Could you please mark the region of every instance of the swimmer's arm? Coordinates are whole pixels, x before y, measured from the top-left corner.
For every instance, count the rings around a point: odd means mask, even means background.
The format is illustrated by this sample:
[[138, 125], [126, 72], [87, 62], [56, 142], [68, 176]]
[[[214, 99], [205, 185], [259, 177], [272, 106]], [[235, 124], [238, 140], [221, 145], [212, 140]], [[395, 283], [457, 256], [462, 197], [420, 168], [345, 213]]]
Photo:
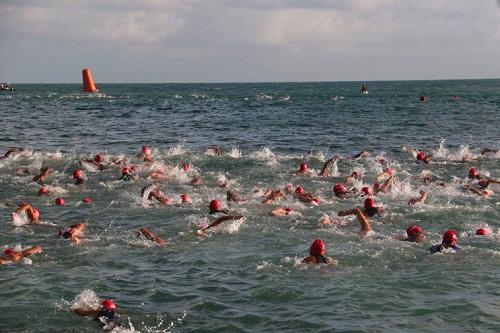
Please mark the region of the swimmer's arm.
[[333, 157], [325, 162], [319, 175], [323, 177], [328, 177], [329, 173], [329, 168], [333, 161], [334, 161], [335, 157]]
[[359, 208], [356, 208], [356, 213], [358, 220], [360, 223], [360, 228], [361, 226], [360, 232], [366, 233], [367, 232], [371, 230], [372, 230], [371, 226], [368, 220], [368, 219]]
[[356, 159], [362, 157], [364, 158], [370, 156], [370, 154], [367, 150], [363, 150], [351, 158]]
[[89, 310], [87, 309], [77, 308], [72, 311], [78, 315], [86, 317], [92, 317], [96, 316], [99, 312], [99, 310], [95, 310], [91, 309]]
[[41, 253], [42, 252], [42, 248], [41, 247], [37, 245], [27, 249], [23, 250], [21, 253], [23, 257], [29, 256], [35, 254]]
[[480, 196], [483, 196], [483, 192], [477, 189], [472, 186], [468, 185], [464, 185], [463, 188], [468, 190]]
[[360, 210], [357, 208], [353, 208], [355, 209], [347, 210], [342, 210], [337, 213], [338, 216], [342, 216], [355, 215], [357, 214], [357, 210]]
[[417, 198], [413, 198], [408, 201], [408, 205], [413, 205], [417, 203], [424, 203], [426, 201], [428, 193], [424, 191], [420, 191], [421, 196]]
[[384, 192], [388, 192], [391, 188], [394, 183], [394, 177], [392, 176], [390, 176], [384, 183], [381, 188], [381, 191]]
[[140, 231], [147, 239], [156, 243], [161, 246], [165, 245], [166, 243], [166, 241], [156, 235], [148, 229], [144, 227], [140, 229]]
[[230, 220], [237, 220], [243, 218], [243, 216], [225, 216], [217, 218], [212, 224], [211, 224], [202, 230], [210, 229], [208, 228], [214, 227], [218, 225], [223, 222]]

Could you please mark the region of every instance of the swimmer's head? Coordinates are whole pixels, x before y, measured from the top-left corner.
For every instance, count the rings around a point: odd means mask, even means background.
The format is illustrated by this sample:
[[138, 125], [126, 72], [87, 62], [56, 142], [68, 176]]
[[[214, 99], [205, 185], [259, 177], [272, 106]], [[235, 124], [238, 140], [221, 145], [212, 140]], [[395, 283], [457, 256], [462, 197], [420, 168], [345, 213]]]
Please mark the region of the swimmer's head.
[[146, 155], [150, 155], [151, 154], [151, 150], [148, 146], [144, 145], [143, 145], [141, 150], [142, 154]]
[[448, 230], [443, 234], [443, 238], [442, 242], [446, 245], [451, 246], [455, 245], [458, 239], [457, 235], [455, 230]]
[[371, 191], [369, 187], [368, 186], [364, 186], [363, 188], [362, 186], [361, 192], [366, 196], [367, 196], [371, 195]]
[[101, 308], [107, 311], [111, 311], [116, 309], [116, 306], [113, 301], [114, 300], [108, 299], [107, 300], [103, 300], [101, 303]]
[[82, 199], [82, 202], [85, 203], [92, 203], [92, 199], [90, 197], [86, 197]]
[[181, 201], [181, 202], [186, 203], [190, 203], [191, 201], [190, 197], [186, 194], [182, 194], [180, 195]]
[[468, 177], [470, 178], [474, 178], [478, 176], [478, 173], [476, 168], [473, 167], [469, 169], [468, 173]]
[[299, 172], [302, 173], [306, 173], [308, 171], [308, 167], [306, 163], [304, 162], [302, 162], [299, 167]]
[[98, 163], [101, 163], [103, 161], [103, 157], [99, 154], [96, 154], [94, 158], [94, 161]]
[[122, 175], [126, 175], [130, 174], [130, 169], [127, 167], [125, 167], [121, 169]]
[[333, 188], [333, 192], [336, 194], [341, 194], [347, 191], [346, 190], [346, 189], [344, 185], [340, 183], [336, 183], [338, 184], [335, 184]]
[[288, 214], [292, 212], [293, 212], [293, 208], [285, 207], [287, 208], [284, 208], [285, 213]]
[[300, 195], [304, 194], [305, 193], [304, 189], [300, 186], [299, 186], [295, 189], [295, 193], [299, 194]]
[[3, 252], [4, 255], [7, 256], [14, 254], [16, 252], [11, 248], [6, 248]]
[[79, 169], [75, 169], [77, 170], [74, 170], [72, 174], [73, 176], [73, 178], [77, 179], [81, 179], [83, 176], [83, 174], [81, 170]]
[[416, 160], [419, 161], [420, 161], [424, 160], [425, 156], [426, 155], [422, 152], [419, 152], [416, 156]]
[[44, 195], [48, 195], [49, 193], [49, 192], [45, 187], [41, 187], [38, 191], [38, 195], [40, 196]]
[[373, 198], [366, 198], [364, 202], [364, 207], [368, 209], [369, 208], [373, 208], [375, 207], [375, 203]]
[[487, 235], [489, 233], [487, 229], [482, 228], [478, 228], [480, 229], [477, 229], [475, 234], [478, 235]]
[[416, 225], [410, 225], [412, 226], [408, 227], [406, 231], [408, 238], [409, 241], [419, 242], [423, 240], [424, 238], [424, 234], [420, 226]]
[[183, 163], [182, 166], [182, 168], [184, 172], [188, 172], [190, 168], [190, 167], [189, 163]]
[[309, 250], [310, 255], [315, 256], [317, 256], [326, 254], [325, 244], [322, 240], [318, 239], [317, 239], [312, 242], [312, 243]]
[[220, 212], [221, 208], [221, 204], [219, 200], [214, 199], [214, 200], [211, 201], [209, 205], [210, 211], [211, 213]]
[[375, 183], [373, 186], [373, 190], [376, 192], [380, 190], [382, 186], [381, 185], [380, 183]]
[[64, 204], [64, 199], [61, 197], [57, 197], [55, 200], [55, 204], [59, 206], [65, 205]]

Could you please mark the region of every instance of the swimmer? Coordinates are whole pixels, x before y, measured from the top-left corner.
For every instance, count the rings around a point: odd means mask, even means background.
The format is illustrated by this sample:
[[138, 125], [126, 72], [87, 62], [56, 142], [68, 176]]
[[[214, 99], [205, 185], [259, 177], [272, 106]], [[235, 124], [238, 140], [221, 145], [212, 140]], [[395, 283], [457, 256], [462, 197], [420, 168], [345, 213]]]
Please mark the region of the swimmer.
[[326, 252], [326, 247], [324, 242], [319, 239], [315, 239], [312, 243], [309, 250], [309, 256], [303, 259], [301, 263], [308, 264], [329, 264], [336, 265], [337, 261], [332, 258], [325, 256]]
[[151, 184], [150, 184], [148, 185], [147, 185], [141, 189], [141, 197], [143, 197], [144, 198], [146, 191], [150, 190], [149, 194], [148, 192], [147, 200], [151, 200], [155, 199], [156, 200], [162, 205], [169, 205], [173, 204], [173, 201], [169, 198], [162, 192], [158, 186], [155, 186]]
[[104, 160], [101, 154], [96, 154], [93, 159], [88, 159], [82, 160], [81, 159], [79, 163], [82, 164], [82, 162], [84, 162], [89, 163], [95, 165], [98, 170], [102, 171], [106, 168], [105, 167], [103, 164]]
[[483, 228], [480, 228], [476, 230], [475, 235], [481, 236], [486, 235], [490, 234], [489, 233], [489, 231], [488, 230]]
[[21, 251], [16, 251], [12, 248], [8, 248], [3, 251], [3, 255], [0, 258], [0, 265], [2, 265], [10, 263], [16, 263], [20, 261], [25, 257], [26, 257], [43, 252], [41, 247], [37, 245], [26, 249]]
[[85, 317], [92, 317], [95, 321], [99, 322], [103, 326], [107, 326], [111, 324], [115, 324], [115, 321], [117, 313], [116, 306], [112, 299], [107, 299], [102, 301], [99, 307], [95, 309], [77, 308], [73, 309], [73, 312], [78, 315]]
[[2, 156], [0, 156], [0, 160], [8, 158], [16, 155], [24, 151], [24, 148], [12, 147], [13, 148], [9, 148], [7, 152]]
[[455, 230], [448, 230], [443, 234], [442, 243], [440, 244], [434, 245], [430, 248], [430, 252], [434, 254], [434, 253], [441, 252], [446, 249], [450, 249], [454, 251], [451, 253], [454, 253], [460, 251], [460, 247], [456, 245], [458, 239]]
[[83, 231], [85, 228], [85, 224], [83, 223], [77, 223], [67, 228], [59, 230], [58, 237], [62, 237], [65, 239], [69, 240], [73, 243], [77, 245], [81, 243], [81, 239], [83, 236]]
[[222, 209], [221, 204], [219, 200], [214, 199], [214, 200], [211, 201], [209, 205], [210, 213], [211, 214], [217, 213], [221, 213], [228, 214], [228, 210], [226, 209]]
[[243, 216], [241, 215], [237, 215], [231, 216], [233, 215], [227, 215], [229, 216], [224, 216], [217, 218], [214, 222], [207, 226], [199, 229], [197, 229], [196, 234], [199, 236], [205, 236], [207, 235], [206, 230], [217, 226], [223, 222], [233, 220], [239, 220], [243, 218]]
[[471, 185], [463, 185], [462, 188], [470, 191], [477, 195], [482, 197], [486, 197], [490, 196], [493, 192], [493, 191], [486, 189], [479, 189]]
[[334, 185], [333, 189], [334, 195], [338, 198], [344, 199], [345, 198], [351, 193], [353, 193], [357, 191], [357, 189], [353, 188], [352, 189], [348, 191], [343, 183], [338, 183]]
[[360, 224], [360, 232], [361, 234], [365, 234], [372, 230], [371, 226], [367, 217], [364, 215], [362, 210], [358, 208], [354, 208], [356, 209], [345, 211], [340, 211], [338, 212], [338, 216], [356, 215], [358, 220]]
[[[26, 213], [27, 216], [30, 221], [31, 224], [38, 224], [39, 222], [40, 212], [35, 208], [30, 205], [30, 204], [23, 202], [18, 207], [14, 212], [15, 213], [19, 214]], [[14, 215], [13, 213], [13, 217], [14, 219]]]
[[180, 195], [181, 203], [186, 204], [191, 204], [192, 202], [191, 198], [187, 195], [189, 194], [182, 194]]
[[189, 182], [189, 185], [194, 186], [198, 186], [202, 184], [203, 184], [203, 179], [201, 177], [197, 176], [193, 176]]
[[377, 183], [381, 183], [384, 180], [392, 177], [393, 176], [393, 172], [392, 169], [388, 168], [385, 168], [380, 174], [376, 176], [376, 181]]
[[[381, 206], [375, 206], [375, 203], [373, 198], [366, 198], [364, 201], [364, 205], [363, 212], [370, 217], [372, 217], [376, 215], [376, 214], [380, 215], [384, 213], [384, 208]], [[338, 212], [338, 216], [357, 215], [357, 210], [360, 208], [353, 208], [355, 209], [347, 210], [342, 210]]]
[[131, 166], [133, 167], [123, 167], [121, 170], [121, 175], [120, 180], [122, 180], [126, 181], [135, 180], [134, 181], [139, 179], [139, 177], [135, 172], [135, 167]]
[[362, 179], [362, 175], [359, 173], [355, 171], [353, 171], [350, 176], [346, 176], [343, 183], [347, 185], [348, 184], [350, 184], [354, 182], [354, 180], [360, 180]]
[[385, 193], [389, 192], [392, 188], [395, 182], [395, 180], [393, 176], [388, 177], [383, 184], [376, 182], [373, 187], [374, 193], [381, 193], [379, 192]]
[[422, 190], [418, 193], [420, 193], [420, 197], [416, 198], [412, 198], [408, 201], [408, 205], [414, 205], [418, 203], [425, 203], [426, 199], [427, 199], [428, 193], [425, 191]]
[[233, 202], [238, 203], [247, 201], [247, 199], [241, 198], [237, 192], [230, 190], [229, 189], [226, 193], [226, 196], [227, 202]]
[[497, 149], [486, 148], [482, 148], [480, 152], [481, 155], [495, 154], [498, 153], [499, 150]]
[[360, 196], [370, 196], [372, 193], [371, 189], [369, 188], [371, 187], [365, 186], [361, 188], [360, 192]]
[[483, 178], [478, 172], [476, 168], [473, 167], [469, 169], [468, 174], [468, 178], [471, 179], [479, 179]]
[[271, 216], [273, 216], [277, 217], [289, 215], [292, 211], [293, 213], [293, 209], [288, 207], [277, 207], [273, 209], [272, 210], [270, 213]]
[[142, 162], [147, 163], [152, 163], [153, 161], [153, 159], [151, 155], [151, 150], [148, 146], [144, 145], [143, 145], [141, 149], [141, 151], [138, 155]]
[[84, 184], [83, 174], [81, 170], [79, 169], [77, 169], [73, 171], [72, 175], [75, 180], [75, 185], [79, 185]]
[[320, 173], [319, 172], [319, 176], [326, 177], [330, 176], [329, 175], [329, 171], [332, 163], [340, 158], [339, 156], [334, 156], [325, 162]]
[[273, 204], [274, 202], [282, 199], [285, 198], [285, 194], [280, 189], [274, 190], [271, 189], [265, 192], [266, 197], [262, 202], [262, 204]]
[[220, 147], [217, 145], [213, 145], [211, 146], [206, 148], [205, 153], [205, 154], [212, 155], [219, 157], [222, 156], [222, 152]]
[[418, 242], [416, 243], [423, 242], [425, 239], [425, 235], [422, 230], [420, 226], [416, 225], [412, 225], [406, 229], [407, 236], [408, 237], [400, 240], [412, 242]]
[[148, 229], [145, 227], [143, 227], [139, 229], [139, 231], [135, 234], [139, 237], [142, 235], [140, 234], [144, 235], [145, 238], [155, 243], [160, 246], [164, 246], [167, 242], [163, 239], [159, 237], [152, 232]]
[[299, 174], [307, 174], [309, 171], [309, 169], [305, 161], [302, 161], [299, 167], [299, 170], [296, 172]]
[[370, 153], [366, 150], [362, 150], [362, 151], [352, 156], [352, 159], [365, 158], [366, 158], [370, 156]]
[[42, 187], [38, 190], [38, 194], [39, 196], [46, 195], [50, 195], [51, 193], [47, 188], [43, 187]]
[[414, 149], [416, 153], [416, 162], [421, 162], [427, 164], [429, 164], [433, 157], [433, 155], [431, 154], [425, 154], [425, 152], [421, 151], [417, 150], [419, 149]]
[[295, 191], [295, 197], [301, 201], [307, 203], [317, 206], [319, 205], [320, 201], [320, 199], [309, 192], [305, 192], [303, 188], [299, 186], [298, 186]]
[[36, 182], [43, 181], [49, 174], [49, 167], [42, 167], [40, 170], [40, 174], [35, 176], [34, 176], [32, 180]]

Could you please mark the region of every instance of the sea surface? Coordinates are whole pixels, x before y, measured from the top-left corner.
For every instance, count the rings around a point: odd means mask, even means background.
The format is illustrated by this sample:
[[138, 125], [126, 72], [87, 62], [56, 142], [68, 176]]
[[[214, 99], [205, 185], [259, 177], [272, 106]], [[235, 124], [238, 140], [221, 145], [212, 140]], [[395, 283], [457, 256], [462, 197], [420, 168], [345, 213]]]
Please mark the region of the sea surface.
[[[500, 179], [500, 153], [480, 154], [482, 147], [500, 149], [500, 80], [455, 80], [451, 81], [405, 81], [369, 82], [369, 95], [360, 94], [361, 82], [182, 84], [101, 84], [99, 94], [82, 94], [80, 84], [17, 84], [15, 92], [0, 92], [0, 157], [11, 147], [21, 147], [25, 150], [0, 161], [0, 250], [41, 245], [44, 251], [17, 263], [0, 266], [0, 332], [102, 332], [97, 322], [73, 314], [73, 307], [94, 306], [104, 299], [113, 298], [121, 313], [115, 332], [462, 332], [500, 332], [500, 185], [489, 185], [493, 193], [485, 198], [463, 189], [469, 168], [474, 167], [487, 178]], [[355, 217], [337, 217], [337, 211], [363, 205], [363, 198], [354, 194], [345, 199], [334, 198], [331, 187], [355, 171], [363, 176], [348, 187], [372, 186], [383, 169], [382, 158], [393, 171], [396, 182], [390, 192], [373, 196], [386, 210], [382, 216], [369, 218], [374, 232], [362, 237]], [[284, 188], [290, 182], [321, 198], [319, 207], [300, 202], [292, 194], [273, 205], [262, 205], [264, 190]], [[198, 228], [214, 221], [221, 214], [209, 214], [208, 205], [215, 198], [234, 215], [244, 215], [244, 220], [224, 222], [203, 238], [195, 233]], [[326, 242], [327, 255], [337, 259], [338, 265], [301, 265], [316, 237]], [[430, 255], [429, 246], [440, 243], [446, 229], [457, 230], [461, 252]], [[23, 200], [40, 210], [42, 224], [32, 225], [12, 220], [11, 214]], [[79, 221], [87, 224], [83, 240], [78, 246], [57, 237], [58, 231]], [[141, 197], [141, 188], [155, 182], [173, 203], [165, 206]], [[427, 238], [419, 244], [400, 241], [411, 224], [421, 225]], [[168, 242], [163, 248], [135, 234], [140, 227], [147, 227]], [[414, 147], [435, 155], [430, 164], [416, 164]], [[120, 181], [122, 166], [135, 166], [139, 180]], [[341, 157], [331, 166], [329, 177], [317, 176], [325, 161], [335, 155]], [[154, 163], [142, 163], [138, 156], [144, 144], [151, 148]], [[50, 167], [50, 175], [41, 184], [31, 180], [43, 165]], [[293, 212], [283, 217], [271, 217], [270, 210], [279, 206], [293, 207]], [[429, 193], [426, 203], [409, 206], [408, 199], [418, 197], [420, 189]], [[91, 160], [98, 153], [104, 157], [104, 171], [80, 160]], [[236, 204], [225, 201], [228, 189], [248, 200]], [[75, 186], [72, 171], [82, 169], [86, 183]], [[353, 159], [352, 155], [364, 149], [371, 153], [369, 158]], [[306, 161], [310, 173], [303, 175], [297, 173], [301, 161]], [[165, 179], [150, 179], [151, 171], [162, 170]], [[189, 194], [193, 204], [180, 204], [180, 194]], [[52, 191], [50, 196], [37, 196], [41, 185]], [[328, 225], [317, 225], [325, 214], [333, 221]], [[221, 147], [221, 157], [206, 148], [214, 145]], [[487, 236], [475, 236], [476, 228], [490, 230]], [[199, 186], [189, 184], [193, 176], [203, 179]], [[55, 197], [64, 197], [65, 206], [54, 205]], [[423, 176], [432, 176], [433, 183], [422, 183]], [[189, 162], [190, 172], [183, 172], [181, 164]], [[425, 103], [418, 101], [421, 92], [429, 98]], [[85, 196], [93, 200], [89, 205], [81, 201]]]

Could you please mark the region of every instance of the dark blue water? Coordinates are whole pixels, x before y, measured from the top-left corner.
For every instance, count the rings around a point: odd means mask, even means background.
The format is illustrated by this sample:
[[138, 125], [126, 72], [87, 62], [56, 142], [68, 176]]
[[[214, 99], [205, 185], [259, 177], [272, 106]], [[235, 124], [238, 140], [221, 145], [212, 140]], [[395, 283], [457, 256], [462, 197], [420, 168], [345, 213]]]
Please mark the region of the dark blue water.
[[[20, 263], [0, 266], [0, 332], [98, 332], [97, 324], [71, 313], [71, 306], [98, 303], [97, 298], [113, 298], [123, 312], [120, 319], [127, 328], [116, 331], [165, 332], [493, 332], [500, 331], [498, 305], [500, 300], [496, 285], [499, 275], [499, 185], [491, 185], [492, 194], [486, 198], [462, 189], [470, 166], [492, 179], [500, 179], [499, 154], [480, 155], [481, 147], [500, 148], [500, 80], [471, 80], [463, 81], [413, 81], [369, 82], [369, 95], [359, 94], [360, 82], [218, 84], [101, 84], [99, 95], [80, 94], [80, 85], [17, 85], [15, 93], [0, 93], [0, 154], [10, 147], [25, 147], [24, 153], [0, 161], [0, 246], [23, 248], [39, 243], [44, 252]], [[355, 170], [365, 175], [355, 186], [371, 185], [383, 167], [376, 161], [384, 156], [398, 179], [392, 191], [373, 197], [387, 209], [383, 216], [370, 219], [375, 234], [361, 238], [355, 218], [336, 218], [337, 211], [362, 205], [364, 199], [354, 196], [342, 200], [332, 196], [332, 186]], [[280, 188], [289, 183], [302, 186], [322, 199], [319, 208], [302, 203], [291, 196], [272, 206], [261, 205], [263, 197], [253, 193], [255, 189]], [[203, 239], [194, 234], [198, 225], [215, 221], [206, 208], [211, 199], [218, 199], [235, 214], [246, 216], [242, 223], [230, 222]], [[174, 204], [170, 206], [142, 202], [140, 188], [153, 181], [147, 177], [159, 168], [169, 177], [157, 183]], [[300, 265], [313, 239], [320, 237], [326, 242], [328, 254], [338, 260], [337, 267]], [[40, 210], [43, 224], [15, 226], [10, 214], [23, 199]], [[461, 253], [429, 255], [428, 246], [439, 243], [444, 230], [457, 229]], [[83, 243], [75, 246], [56, 238], [58, 229], [78, 222], [87, 224]], [[119, 157], [138, 168], [140, 179], [130, 182], [119, 181], [120, 167], [110, 161]], [[397, 240], [411, 224], [420, 224], [427, 234], [426, 242], [418, 244]], [[169, 241], [165, 247], [154, 246], [151, 242], [136, 238], [134, 231], [144, 225]], [[431, 165], [417, 165], [408, 146], [424, 149], [436, 155]], [[105, 156], [107, 168], [101, 172], [77, 162], [97, 153]], [[336, 154], [341, 156], [328, 178], [316, 176], [325, 160]], [[136, 158], [143, 144], [153, 148], [154, 165], [145, 165]], [[30, 181], [42, 165], [51, 167], [51, 173], [42, 184]], [[277, 205], [293, 207], [294, 214], [278, 218], [268, 214]], [[426, 204], [406, 205], [422, 188], [430, 194]], [[76, 167], [83, 170], [87, 182], [82, 186], [74, 186], [71, 174]], [[250, 199], [238, 204], [225, 201], [228, 188]], [[418, 181], [424, 174], [445, 182], [447, 186], [426, 185]], [[312, 171], [309, 176], [293, 174], [304, 157]], [[371, 152], [370, 159], [352, 160], [349, 156], [365, 148]], [[320, 228], [317, 223], [324, 213], [339, 223]], [[204, 152], [210, 144], [222, 147], [221, 158]], [[188, 193], [194, 204], [180, 205], [179, 194]], [[481, 238], [473, 234], [478, 227], [489, 229], [490, 235]], [[52, 190], [52, 196], [37, 196], [41, 184]], [[188, 185], [193, 174], [204, 179], [201, 186]], [[191, 175], [186, 175], [179, 167], [182, 162], [191, 163]], [[64, 196], [66, 206], [54, 206], [55, 196]], [[16, 175], [17, 168], [26, 168], [30, 175]], [[92, 197], [93, 204], [81, 204], [82, 197]], [[425, 104], [418, 101], [422, 92], [429, 97]], [[226, 180], [226, 189], [217, 185]]]

